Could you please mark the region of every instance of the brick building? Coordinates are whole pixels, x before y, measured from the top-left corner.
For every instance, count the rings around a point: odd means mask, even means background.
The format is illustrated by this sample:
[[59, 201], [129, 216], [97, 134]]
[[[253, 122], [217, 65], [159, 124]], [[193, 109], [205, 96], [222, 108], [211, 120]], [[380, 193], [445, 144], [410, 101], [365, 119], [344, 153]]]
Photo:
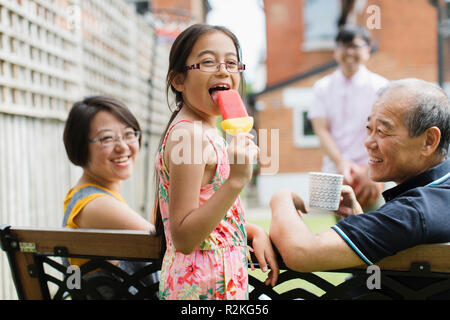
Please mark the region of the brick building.
[[[266, 89], [250, 97], [256, 112], [255, 116], [258, 129], [279, 130], [279, 144], [269, 141], [267, 150], [261, 151], [278, 161], [278, 173], [260, 174], [256, 180], [260, 204], [267, 205], [271, 195], [277, 190], [283, 187], [291, 188], [302, 195], [307, 195], [307, 171], [320, 171], [322, 156], [318, 140], [306, 118], [306, 113], [312, 102], [312, 85], [319, 79], [335, 70], [336, 64], [333, 60], [334, 39], [338, 29], [338, 20], [345, 18], [347, 23], [356, 23], [370, 29], [374, 46], [374, 51], [366, 67], [390, 80], [408, 77], [414, 77], [438, 83], [438, 61], [443, 62], [438, 57], [438, 11], [431, 0], [358, 0], [354, 1], [338, 0], [265, 0], [267, 47], [267, 85]], [[440, 3], [448, 6], [450, 1]], [[264, 173], [264, 164], [260, 169]]]

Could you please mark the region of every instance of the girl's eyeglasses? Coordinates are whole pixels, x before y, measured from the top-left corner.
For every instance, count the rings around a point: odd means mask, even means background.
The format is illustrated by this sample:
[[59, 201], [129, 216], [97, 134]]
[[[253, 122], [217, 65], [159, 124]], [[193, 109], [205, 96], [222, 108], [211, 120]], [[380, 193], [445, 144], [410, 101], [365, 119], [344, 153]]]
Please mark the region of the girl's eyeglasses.
[[203, 72], [214, 73], [219, 71], [221, 66], [221, 65], [225, 65], [226, 70], [230, 73], [236, 73], [243, 72], [245, 69], [245, 64], [244, 64], [240, 62], [234, 62], [234, 61], [219, 63], [208, 60], [199, 63], [184, 67], [186, 71], [191, 70], [198, 69]]

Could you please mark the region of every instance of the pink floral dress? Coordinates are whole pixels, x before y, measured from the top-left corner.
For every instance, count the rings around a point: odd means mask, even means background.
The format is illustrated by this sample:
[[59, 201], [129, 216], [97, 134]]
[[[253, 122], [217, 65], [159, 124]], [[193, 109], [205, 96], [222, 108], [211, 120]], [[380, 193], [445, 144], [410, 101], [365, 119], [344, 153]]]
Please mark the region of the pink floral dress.
[[[202, 242], [199, 247], [190, 254], [186, 255], [176, 250], [173, 243], [169, 223], [169, 196], [170, 175], [164, 162], [164, 153], [167, 137], [174, 126], [181, 122], [187, 120], [183, 120], [171, 126], [167, 132], [161, 147], [156, 156], [156, 166], [159, 176], [159, 202], [165, 233], [167, 248], [162, 265], [159, 292], [161, 299], [244, 299], [248, 299], [247, 238], [243, 211], [239, 197], [207, 239]], [[226, 141], [221, 137], [211, 138], [207, 136], [217, 155], [218, 162], [214, 177], [207, 185], [202, 186], [200, 191], [199, 206], [206, 202], [220, 187], [229, 175], [230, 169], [226, 149]]]

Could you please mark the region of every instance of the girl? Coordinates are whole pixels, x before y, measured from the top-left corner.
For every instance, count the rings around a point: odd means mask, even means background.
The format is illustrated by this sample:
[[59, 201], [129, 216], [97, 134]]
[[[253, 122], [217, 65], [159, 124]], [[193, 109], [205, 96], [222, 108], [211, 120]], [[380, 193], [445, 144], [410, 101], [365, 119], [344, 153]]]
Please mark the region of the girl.
[[[174, 93], [177, 106], [161, 139], [156, 161], [159, 183], [157, 213], [157, 233], [165, 233], [166, 249], [161, 270], [160, 299], [248, 299], [247, 248], [247, 237], [252, 240], [252, 245], [261, 268], [266, 273], [268, 264], [272, 267], [265, 284], [275, 284], [278, 274], [278, 267], [270, 240], [263, 229], [245, 222], [239, 194], [251, 178], [253, 161], [258, 151], [249, 134], [238, 134], [228, 147], [216, 128], [216, 117], [221, 113], [214, 97], [216, 90], [239, 89], [241, 80], [241, 72], [244, 68], [240, 58], [240, 47], [235, 35], [223, 27], [197, 24], [189, 27], [178, 36], [171, 48], [166, 87], [168, 96], [170, 90]], [[245, 159], [245, 164], [230, 164], [234, 159]]]

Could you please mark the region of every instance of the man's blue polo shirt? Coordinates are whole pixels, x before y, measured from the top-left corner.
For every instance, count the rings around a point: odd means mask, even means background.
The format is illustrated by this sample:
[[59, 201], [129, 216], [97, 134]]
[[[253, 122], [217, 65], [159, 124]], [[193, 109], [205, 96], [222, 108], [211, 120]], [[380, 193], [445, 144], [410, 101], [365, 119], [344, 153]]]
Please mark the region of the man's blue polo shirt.
[[349, 216], [332, 227], [346, 242], [366, 264], [371, 265], [385, 257], [414, 246], [421, 244], [450, 242], [450, 160], [446, 160], [438, 165], [383, 193], [386, 203], [378, 210], [362, 214]]

